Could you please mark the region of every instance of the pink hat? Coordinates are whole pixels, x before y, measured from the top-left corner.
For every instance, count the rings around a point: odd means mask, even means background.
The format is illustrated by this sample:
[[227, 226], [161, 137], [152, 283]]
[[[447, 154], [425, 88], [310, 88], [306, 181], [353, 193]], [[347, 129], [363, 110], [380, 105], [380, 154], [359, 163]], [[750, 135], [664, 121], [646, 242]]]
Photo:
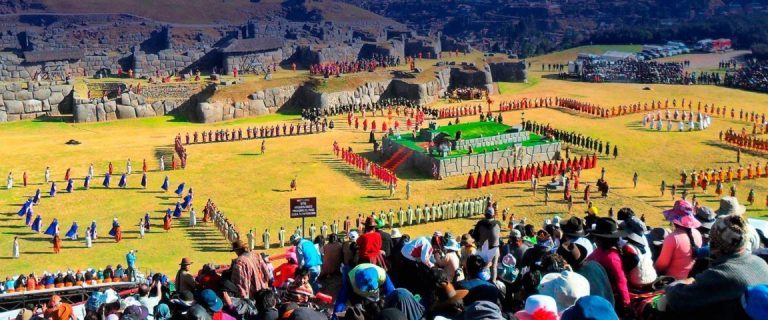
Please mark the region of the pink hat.
[[673, 208], [669, 210], [664, 211], [663, 214], [666, 220], [671, 222], [677, 225], [685, 228], [694, 229], [700, 227], [701, 223], [696, 219], [694, 215], [695, 211], [694, 207], [688, 202], [681, 199], [676, 201]]
[[515, 313], [515, 318], [522, 320], [545, 319], [559, 319], [559, 316], [556, 302], [553, 297], [538, 294], [529, 296], [526, 300], [524, 309]]

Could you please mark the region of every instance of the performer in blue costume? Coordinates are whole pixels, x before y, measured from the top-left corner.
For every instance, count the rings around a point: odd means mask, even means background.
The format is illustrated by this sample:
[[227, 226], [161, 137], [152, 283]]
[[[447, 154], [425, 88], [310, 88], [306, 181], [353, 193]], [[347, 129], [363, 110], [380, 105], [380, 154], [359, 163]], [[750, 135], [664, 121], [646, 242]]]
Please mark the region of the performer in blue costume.
[[55, 197], [57, 190], [56, 186], [56, 182], [52, 182], [51, 184], [51, 188], [49, 192], [49, 196], [51, 197]]
[[119, 223], [117, 219], [118, 218], [114, 218], [112, 223], [112, 227], [108, 234], [113, 237], [116, 236], [117, 232], [117, 228], [119, 227]]
[[147, 177], [146, 173], [144, 173], [142, 174], [141, 185], [143, 189], [146, 189], [147, 183]]
[[187, 194], [184, 198], [184, 200], [182, 204], [182, 209], [185, 210], [190, 207], [193, 196], [190, 189], [190, 193]]
[[149, 231], [151, 226], [150, 221], [150, 216], [148, 212], [147, 212], [144, 217], [144, 223], [145, 229], [147, 232]]
[[34, 204], [38, 204], [41, 198], [41, 192], [39, 188], [36, 191], [35, 196], [33, 198], [33, 202]]
[[58, 225], [58, 221], [55, 217], [53, 220], [44, 233], [44, 234], [48, 235], [53, 236], [59, 233]]
[[181, 217], [182, 210], [180, 202], [177, 201], [175, 208], [173, 212], [173, 217], [177, 218]]
[[119, 181], [118, 186], [120, 188], [126, 188], [127, 186], [127, 174], [123, 173]]
[[97, 226], [95, 220], [93, 220], [91, 226], [90, 225], [91, 238], [92, 240], [96, 240], [97, 238], [97, 233], [96, 228]]
[[177, 188], [175, 192], [179, 197], [181, 197], [185, 187], [185, 183], [183, 181]]
[[73, 222], [73, 223], [70, 228], [64, 236], [72, 240], [77, 240], [78, 238], [77, 231], [78, 233], [78, 227], [79, 229], [77, 222]]
[[86, 176], [84, 180], [84, 184], [83, 187], [87, 190], [89, 189], [90, 181], [91, 177], [90, 176]]
[[165, 176], [164, 181], [161, 187], [165, 192], [167, 192], [169, 188], [169, 180], [168, 176]]
[[40, 215], [37, 215], [35, 219], [32, 224], [31, 229], [36, 232], [39, 233], [42, 227], [42, 219]]
[[30, 206], [31, 208], [32, 204], [32, 197], [25, 202], [17, 213], [18, 216], [24, 216], [27, 212]]
[[31, 224], [33, 212], [33, 208], [30, 206], [27, 211], [26, 214], [25, 225], [30, 226]]
[[68, 193], [71, 193], [73, 189], [73, 179], [70, 178], [67, 183], [66, 189]]
[[105, 173], [104, 179], [102, 185], [107, 188], [111, 187], [110, 186], [111, 175], [108, 172], [106, 175]]

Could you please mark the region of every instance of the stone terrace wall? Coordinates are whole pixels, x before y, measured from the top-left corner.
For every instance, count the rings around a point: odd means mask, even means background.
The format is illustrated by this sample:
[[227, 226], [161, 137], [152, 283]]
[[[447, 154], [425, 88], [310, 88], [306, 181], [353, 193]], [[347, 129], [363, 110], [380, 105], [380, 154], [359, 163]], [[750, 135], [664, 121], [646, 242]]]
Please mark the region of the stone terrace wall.
[[[491, 170], [526, 165], [533, 163], [557, 159], [560, 157], [561, 143], [558, 142], [551, 143], [520, 148], [520, 152], [516, 158], [513, 149], [502, 150], [498, 151], [446, 159], [436, 159], [422, 152], [414, 152], [412, 156], [407, 160], [407, 164], [416, 168], [424, 174], [431, 175], [433, 166], [437, 166], [439, 178], [461, 175], [467, 175], [471, 173], [483, 172], [487, 170]], [[385, 139], [383, 145], [385, 157], [389, 157], [399, 149], [405, 147], [392, 142], [390, 139]]]
[[201, 51], [192, 51], [184, 53], [178, 53], [171, 49], [158, 51], [158, 54], [146, 54], [138, 50], [133, 53], [133, 60], [134, 72], [138, 75], [147, 75], [154, 76], [159, 73], [162, 76], [168, 76], [176, 71], [181, 72], [198, 60], [205, 54]]
[[299, 101], [303, 101], [304, 91], [303, 87], [298, 85], [285, 86], [265, 89], [251, 94], [248, 101], [244, 102], [210, 101], [202, 102], [197, 105], [194, 111], [197, 121], [207, 123], [230, 120], [240, 118], [267, 114], [275, 112], [283, 107], [298, 106]]
[[474, 148], [481, 147], [512, 143], [520, 143], [529, 139], [530, 134], [526, 131], [519, 132], [507, 133], [493, 136], [470, 139], [463, 139], [456, 142], [455, 149], [468, 149], [470, 145]]
[[[107, 69], [113, 72], [120, 66], [119, 61], [124, 56], [114, 55], [88, 55], [77, 61], [62, 61], [48, 62], [40, 64], [30, 64], [24, 63], [22, 59], [13, 55], [0, 55], [0, 81], [25, 81], [33, 78], [38, 73], [61, 71], [65, 74], [69, 74], [73, 76], [81, 76], [86, 75], [91, 76], [103, 69]], [[56, 80], [64, 80], [62, 79], [53, 79]]]
[[526, 63], [521, 61], [522, 62], [509, 62], [489, 63], [489, 64], [493, 79], [493, 81], [512, 82], [527, 82], [527, 68]]
[[73, 114], [73, 121], [77, 123], [88, 122], [100, 122], [121, 119], [127, 119], [158, 116], [179, 113], [183, 104], [177, 101], [156, 101], [152, 103], [147, 103], [144, 97], [131, 92], [127, 93], [123, 93], [120, 97], [113, 99], [102, 98], [98, 99], [83, 99], [75, 98]]
[[0, 85], [0, 122], [4, 122], [15, 121], [25, 119], [31, 119], [47, 115], [56, 115], [71, 112], [71, 103], [73, 86], [65, 83], [45, 83], [37, 84], [32, 82], [24, 84], [16, 82], [5, 85]]

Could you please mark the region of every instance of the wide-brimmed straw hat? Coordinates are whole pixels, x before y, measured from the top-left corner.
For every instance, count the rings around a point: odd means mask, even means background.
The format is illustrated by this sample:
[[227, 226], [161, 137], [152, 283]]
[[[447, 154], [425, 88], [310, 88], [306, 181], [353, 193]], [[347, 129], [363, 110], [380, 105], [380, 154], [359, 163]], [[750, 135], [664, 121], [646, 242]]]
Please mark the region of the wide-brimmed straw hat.
[[669, 210], [664, 211], [663, 214], [666, 220], [671, 222], [676, 225], [686, 228], [693, 229], [700, 227], [701, 223], [694, 217], [695, 209], [688, 201], [680, 199], [676, 201], [673, 208]]
[[737, 198], [728, 196], [720, 199], [719, 208], [715, 212], [718, 217], [731, 214], [742, 215], [746, 212], [746, 207], [740, 204]]

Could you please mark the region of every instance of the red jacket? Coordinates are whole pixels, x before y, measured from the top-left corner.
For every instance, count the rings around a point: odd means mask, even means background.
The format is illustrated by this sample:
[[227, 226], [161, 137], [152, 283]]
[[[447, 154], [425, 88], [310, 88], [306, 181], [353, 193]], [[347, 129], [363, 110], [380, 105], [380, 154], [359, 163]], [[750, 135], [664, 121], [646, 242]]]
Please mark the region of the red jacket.
[[357, 243], [359, 248], [358, 254], [360, 258], [369, 261], [375, 261], [375, 258], [380, 254], [382, 247], [382, 240], [380, 234], [376, 232], [369, 232], [365, 233], [358, 238]]

